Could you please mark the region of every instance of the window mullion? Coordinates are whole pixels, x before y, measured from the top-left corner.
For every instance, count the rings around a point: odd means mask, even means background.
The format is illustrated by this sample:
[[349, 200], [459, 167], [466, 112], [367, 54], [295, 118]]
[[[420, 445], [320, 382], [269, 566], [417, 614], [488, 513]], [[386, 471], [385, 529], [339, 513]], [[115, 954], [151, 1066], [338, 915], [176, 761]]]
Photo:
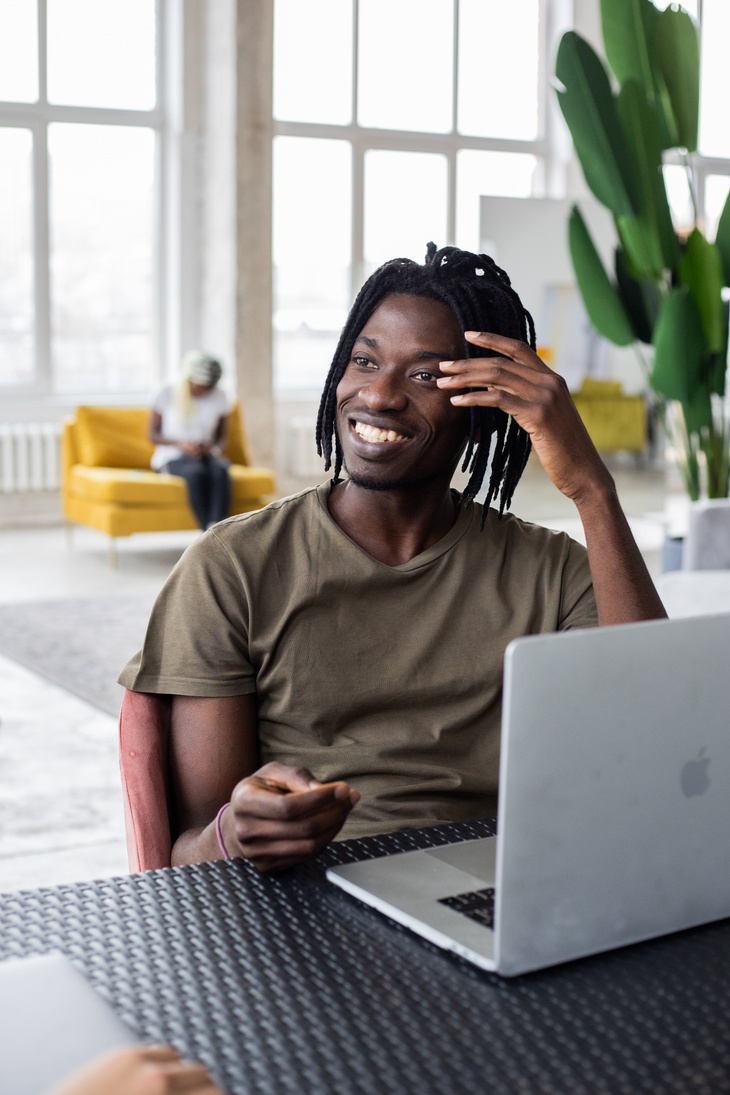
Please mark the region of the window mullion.
[[[447, 154], [448, 168], [447, 195], [447, 238], [446, 243], [452, 245], [456, 243], [457, 159], [456, 150], [452, 147]], [[453, 138], [457, 135], [458, 117], [458, 67], [459, 47], [458, 43], [459, 25], [459, 12], [461, 0], [453, 0], [453, 31], [452, 54], [452, 120], [451, 133]]]
[[39, 89], [39, 104], [47, 104], [47, 0], [37, 0], [38, 38], [38, 67]]
[[52, 390], [50, 295], [50, 269], [48, 163], [48, 129], [46, 123], [40, 123], [33, 127], [33, 172], [34, 184], [33, 207], [35, 335], [36, 363], [36, 381], [39, 391], [49, 394]]
[[364, 268], [364, 148], [362, 142], [355, 136], [359, 133], [358, 120], [359, 52], [359, 0], [352, 0], [353, 7], [352, 36], [352, 115], [351, 128], [355, 138], [351, 140], [352, 154], [351, 270], [351, 298], [354, 299], [362, 283]]

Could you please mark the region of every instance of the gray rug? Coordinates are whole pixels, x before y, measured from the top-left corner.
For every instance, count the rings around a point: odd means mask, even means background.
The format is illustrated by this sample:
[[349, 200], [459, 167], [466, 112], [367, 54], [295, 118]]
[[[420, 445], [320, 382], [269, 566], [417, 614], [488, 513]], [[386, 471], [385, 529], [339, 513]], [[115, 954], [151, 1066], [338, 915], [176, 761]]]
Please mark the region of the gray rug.
[[153, 601], [150, 596], [137, 596], [24, 603], [0, 606], [0, 652], [112, 715], [118, 715], [123, 689], [115, 682], [125, 663], [141, 647]]

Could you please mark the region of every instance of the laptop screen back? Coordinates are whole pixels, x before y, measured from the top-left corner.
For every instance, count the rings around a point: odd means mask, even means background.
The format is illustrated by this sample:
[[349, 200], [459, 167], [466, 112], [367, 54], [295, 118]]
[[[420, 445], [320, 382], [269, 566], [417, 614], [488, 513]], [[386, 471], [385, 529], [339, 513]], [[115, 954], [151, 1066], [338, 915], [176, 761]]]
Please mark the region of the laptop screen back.
[[140, 1041], [65, 957], [57, 954], [0, 962], [0, 1089], [3, 1095], [40, 1095], [59, 1083], [71, 1073], [107, 1051]]

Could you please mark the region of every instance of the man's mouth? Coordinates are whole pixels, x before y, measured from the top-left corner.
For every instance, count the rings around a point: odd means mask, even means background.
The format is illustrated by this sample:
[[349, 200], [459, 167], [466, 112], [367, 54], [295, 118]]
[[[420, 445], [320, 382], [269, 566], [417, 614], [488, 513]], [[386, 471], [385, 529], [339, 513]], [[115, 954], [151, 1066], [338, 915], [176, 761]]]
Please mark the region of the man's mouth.
[[355, 432], [365, 441], [372, 444], [378, 443], [397, 442], [402, 442], [409, 439], [393, 430], [386, 430], [355, 420], [352, 425]]

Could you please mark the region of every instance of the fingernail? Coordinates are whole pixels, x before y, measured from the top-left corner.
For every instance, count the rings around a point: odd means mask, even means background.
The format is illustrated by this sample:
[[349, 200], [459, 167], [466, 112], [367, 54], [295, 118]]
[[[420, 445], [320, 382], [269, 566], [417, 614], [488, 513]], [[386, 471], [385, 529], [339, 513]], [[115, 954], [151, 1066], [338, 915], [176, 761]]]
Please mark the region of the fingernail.
[[453, 403], [460, 402], [463, 400], [464, 396], [462, 395], [457, 395], [450, 397], [451, 402]]
[[454, 363], [454, 361], [450, 360], [445, 360], [447, 361], [442, 361], [438, 363], [441, 368], [446, 367], [451, 367]]

